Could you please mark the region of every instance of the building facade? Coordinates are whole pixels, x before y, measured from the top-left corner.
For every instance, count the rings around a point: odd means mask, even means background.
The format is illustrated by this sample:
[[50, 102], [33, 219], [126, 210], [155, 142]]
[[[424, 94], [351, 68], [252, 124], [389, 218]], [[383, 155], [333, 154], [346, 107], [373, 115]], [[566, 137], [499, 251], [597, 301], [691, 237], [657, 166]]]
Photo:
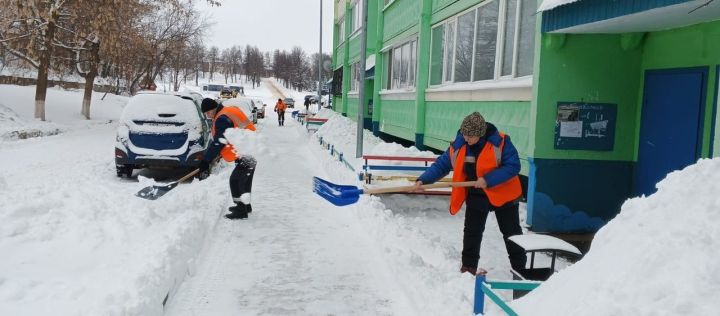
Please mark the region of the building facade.
[[357, 83], [365, 76], [366, 127], [378, 135], [387, 135], [411, 141], [418, 147], [445, 150], [463, 118], [472, 111], [477, 111], [511, 137], [521, 155], [522, 173], [527, 179], [528, 223], [536, 232], [593, 232], [616, 215], [626, 198], [654, 192], [656, 183], [668, 173], [694, 163], [697, 159], [717, 155], [717, 78], [720, 56], [720, 4], [704, 1], [663, 0], [562, 0], [558, 1], [522, 0], [368, 0], [367, 70], [362, 71], [356, 66], [360, 55], [355, 19], [361, 1], [336, 1], [334, 70], [342, 75], [342, 88], [334, 98], [335, 110], [352, 118], [357, 118]]

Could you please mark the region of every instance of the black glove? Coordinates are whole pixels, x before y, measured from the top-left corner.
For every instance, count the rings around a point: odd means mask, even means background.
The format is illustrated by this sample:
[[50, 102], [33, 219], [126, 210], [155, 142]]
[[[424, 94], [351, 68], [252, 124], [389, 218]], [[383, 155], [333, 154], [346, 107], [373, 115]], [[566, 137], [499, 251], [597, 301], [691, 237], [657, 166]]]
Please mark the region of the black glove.
[[210, 169], [210, 165], [208, 161], [202, 160], [199, 165], [198, 168], [200, 173], [205, 173], [209, 171]]

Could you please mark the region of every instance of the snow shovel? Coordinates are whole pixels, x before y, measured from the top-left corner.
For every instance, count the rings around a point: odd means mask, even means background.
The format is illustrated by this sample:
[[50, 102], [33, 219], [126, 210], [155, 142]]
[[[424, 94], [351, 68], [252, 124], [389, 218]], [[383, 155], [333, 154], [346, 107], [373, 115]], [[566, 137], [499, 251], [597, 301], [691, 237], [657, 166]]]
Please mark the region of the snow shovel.
[[168, 192], [174, 188], [180, 183], [194, 176], [199, 172], [199, 168], [194, 170], [176, 181], [169, 183], [165, 185], [153, 185], [142, 189], [135, 194], [138, 197], [150, 200], [155, 200], [164, 195]]
[[[412, 190], [415, 186], [404, 186], [388, 187], [369, 189], [361, 189], [355, 186], [334, 184], [317, 177], [313, 177], [313, 191], [331, 203], [337, 206], [344, 206], [357, 202], [361, 194], [376, 194], [389, 193], [406, 192]], [[446, 182], [423, 185], [420, 188], [427, 189], [437, 188], [458, 187], [469, 187], [475, 185], [476, 181], [468, 181], [464, 182]]]

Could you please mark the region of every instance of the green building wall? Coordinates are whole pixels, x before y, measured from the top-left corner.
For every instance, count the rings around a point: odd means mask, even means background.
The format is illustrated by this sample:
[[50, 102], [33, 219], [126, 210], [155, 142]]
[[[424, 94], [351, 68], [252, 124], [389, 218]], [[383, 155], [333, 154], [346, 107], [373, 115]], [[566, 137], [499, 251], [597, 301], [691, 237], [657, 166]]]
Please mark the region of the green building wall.
[[[530, 179], [528, 199], [528, 222], [535, 231], [570, 232], [594, 232], [618, 213], [623, 202], [633, 195], [634, 166], [637, 160], [643, 97], [644, 74], [645, 70], [694, 67], [708, 67], [709, 71], [706, 103], [702, 127], [702, 157], [711, 157], [711, 144], [716, 143], [716, 106], [717, 66], [720, 62], [720, 22], [712, 22], [659, 32], [618, 34], [543, 34], [541, 50], [536, 72], [535, 145], [530, 162]], [[617, 104], [617, 117], [614, 146], [612, 151], [559, 150], [553, 147], [557, 103], [561, 101], [611, 103]]]

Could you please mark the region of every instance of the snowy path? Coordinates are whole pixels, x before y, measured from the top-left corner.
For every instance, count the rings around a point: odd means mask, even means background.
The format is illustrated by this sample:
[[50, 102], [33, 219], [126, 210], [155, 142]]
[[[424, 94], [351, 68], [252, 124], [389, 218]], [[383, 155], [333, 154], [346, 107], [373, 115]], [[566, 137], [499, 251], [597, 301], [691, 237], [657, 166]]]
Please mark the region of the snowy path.
[[269, 152], [259, 158], [253, 186], [253, 212], [247, 221], [234, 221], [221, 219], [198, 261], [197, 273], [186, 281], [169, 304], [166, 315], [385, 315], [398, 314], [398, 310], [409, 310], [402, 292], [383, 281], [389, 277], [388, 270], [372, 240], [364, 235], [356, 220], [351, 214], [316, 197], [311, 191], [311, 178], [315, 175], [322, 175], [320, 162], [308, 149], [308, 138], [289, 116], [284, 127], [277, 126], [274, 113], [269, 111], [268, 119], [261, 121], [261, 132], [269, 142]]

